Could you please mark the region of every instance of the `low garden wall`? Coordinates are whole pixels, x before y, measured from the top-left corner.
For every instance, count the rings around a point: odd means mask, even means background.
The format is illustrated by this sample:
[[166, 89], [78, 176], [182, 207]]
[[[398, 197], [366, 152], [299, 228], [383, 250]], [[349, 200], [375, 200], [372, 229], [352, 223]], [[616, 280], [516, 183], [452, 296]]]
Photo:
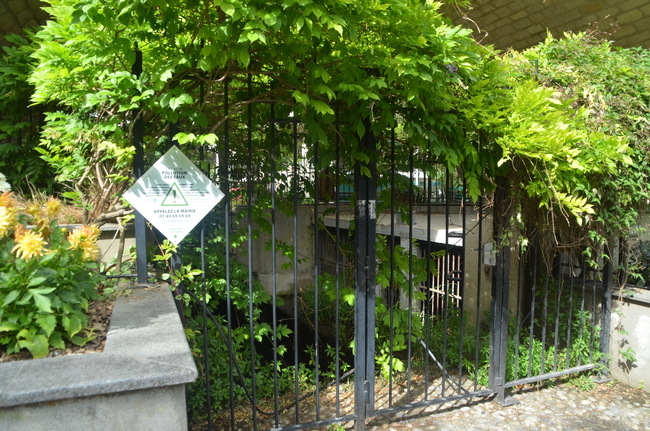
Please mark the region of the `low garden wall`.
[[116, 300], [104, 352], [12, 362], [0, 364], [0, 431], [41, 429], [56, 430], [187, 430], [185, 395], [185, 384], [196, 380], [197, 372], [171, 293], [167, 287], [135, 288], [130, 295], [120, 297]]

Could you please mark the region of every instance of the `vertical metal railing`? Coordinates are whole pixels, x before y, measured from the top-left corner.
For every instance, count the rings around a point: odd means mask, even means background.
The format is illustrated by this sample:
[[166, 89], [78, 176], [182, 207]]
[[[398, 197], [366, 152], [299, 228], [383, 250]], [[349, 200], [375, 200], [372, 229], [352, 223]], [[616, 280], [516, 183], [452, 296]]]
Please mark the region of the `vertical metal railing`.
[[[407, 306], [408, 310], [413, 310], [414, 306], [414, 301], [413, 299], [414, 291], [413, 248], [413, 232], [415, 217], [414, 210], [414, 150], [412, 146], [409, 146], [408, 164], [409, 174], [408, 203], [408, 213], [406, 222], [408, 226], [408, 272], [407, 277], [408, 281]], [[412, 374], [412, 360], [413, 354], [412, 337], [407, 335], [407, 355], [406, 380], [406, 402], [411, 404]], [[407, 316], [407, 333], [410, 335], [413, 331], [413, 313], [409, 312]]]
[[295, 393], [294, 397], [295, 409], [295, 424], [301, 423], [300, 412], [300, 388], [299, 384], [300, 380], [299, 369], [299, 323], [298, 318], [299, 314], [298, 301], [299, 297], [298, 274], [298, 220], [299, 196], [298, 185], [299, 177], [298, 154], [298, 140], [297, 121], [292, 121], [292, 150], [293, 154], [292, 165], [292, 171], [293, 175], [292, 182], [293, 206], [293, 274], [294, 284], [293, 295], [294, 331], [293, 335], [294, 339], [294, 387]]
[[[485, 268], [482, 262], [484, 208], [480, 198], [473, 209], [466, 193], [466, 184], [457, 182], [461, 174], [446, 170], [444, 192], [440, 192], [439, 168], [430, 169], [431, 161], [408, 144], [398, 147], [394, 129], [382, 148], [368, 123], [358, 149], [370, 157], [370, 163], [354, 166], [355, 214], [349, 222], [355, 229], [354, 244], [354, 413], [345, 417], [356, 420], [357, 430], [364, 430], [366, 421], [374, 415], [497, 392], [499, 402], [505, 402], [505, 390], [514, 384], [592, 368], [598, 351], [592, 350], [587, 364], [580, 356], [577, 365], [569, 362], [573, 338], [587, 336], [596, 344], [596, 309], [598, 288], [602, 287], [601, 303], [603, 334], [609, 327], [607, 317], [611, 309], [611, 266], [606, 265], [600, 282], [596, 274], [588, 281], [586, 263], [581, 281], [565, 280], [560, 265], [552, 271], [539, 266], [536, 247], [511, 260], [509, 244], [498, 244], [491, 313], [489, 390], [480, 386], [476, 372], [470, 376], [463, 359], [474, 360], [473, 372], [481, 366], [481, 301]], [[344, 134], [334, 134], [334, 226], [334, 273], [335, 291], [334, 352], [335, 408], [332, 414], [321, 401], [328, 386], [323, 382], [325, 353], [321, 333], [327, 325], [321, 318], [324, 283], [320, 282], [325, 271], [316, 255], [324, 245], [319, 235], [321, 216], [333, 205], [320, 202], [325, 194], [318, 190], [328, 146], [317, 143], [310, 147], [310, 177], [305, 177], [304, 144], [299, 133], [300, 119], [277, 120], [276, 106], [250, 103], [242, 111], [230, 112], [230, 80], [223, 81], [223, 133], [219, 148], [218, 182], [225, 195], [224, 213], [225, 245], [215, 253], [225, 253], [225, 320], [227, 328], [230, 429], [237, 429], [236, 414], [244, 405], [254, 430], [271, 424], [275, 428], [301, 429], [343, 420], [341, 383], [342, 351], [339, 335], [342, 280], [348, 280], [343, 249], [342, 208], [339, 192], [344, 172], [341, 147], [345, 145]], [[247, 328], [250, 366], [244, 379], [233, 347], [233, 328], [241, 315], [236, 314], [232, 296], [233, 276], [231, 264], [237, 258], [244, 259], [248, 277], [245, 291], [251, 299], [255, 296], [257, 254], [256, 197], [266, 185], [270, 199], [270, 278], [273, 381], [272, 400], [262, 400], [258, 390], [259, 343], [255, 343], [257, 310], [252, 299], [247, 305]], [[377, 240], [377, 174], [375, 157], [391, 157], [388, 179], [390, 190], [390, 226], [381, 232], [386, 239], [389, 279], [384, 297], [388, 322], [388, 351], [387, 405], [376, 408], [375, 335]], [[278, 260], [275, 254], [284, 249], [293, 279], [292, 297], [287, 304], [293, 323], [290, 345], [293, 362], [279, 358], [279, 331]], [[246, 256], [235, 255], [231, 233], [234, 215], [231, 183], [244, 179], [246, 192], [240, 208], [247, 239], [243, 246]], [[210, 388], [211, 381], [209, 347], [206, 277], [202, 279], [203, 344], [208, 428], [214, 427]], [[270, 143], [270, 172], [257, 172], [256, 135], [261, 127], [256, 116], [265, 117], [270, 114], [266, 136]], [[395, 326], [398, 307], [407, 307], [406, 320], [406, 350], [395, 356]], [[305, 390], [300, 365], [305, 342], [313, 348], [313, 389]], [[301, 255], [307, 247], [313, 252], [312, 285], [305, 287]], [[408, 184], [408, 201], [397, 209], [396, 185], [398, 172]], [[514, 378], [507, 378], [509, 335], [515, 339]], [[280, 241], [277, 226], [282, 216], [290, 227], [289, 242]], [[313, 289], [313, 309], [307, 313], [300, 302], [305, 289]], [[574, 290], [581, 287], [580, 319], [574, 318]], [[240, 146], [231, 145], [231, 124], [240, 125]], [[205, 224], [200, 231], [201, 265], [205, 274]], [[476, 214], [478, 234], [470, 241], [468, 219]], [[240, 162], [246, 156], [243, 178], [233, 173], [236, 158]], [[426, 282], [416, 282], [416, 272], [425, 258]], [[467, 272], [473, 278], [475, 299], [467, 297]], [[246, 76], [246, 97], [254, 100], [252, 76]], [[400, 400], [396, 394], [396, 379], [404, 380], [406, 391]], [[397, 374], [392, 366], [405, 355], [405, 373]], [[289, 204], [291, 215], [276, 211], [280, 198]], [[508, 226], [500, 219], [494, 229], [495, 240]], [[309, 318], [315, 332], [307, 334], [300, 318]], [[313, 230], [313, 242], [304, 245], [303, 230]], [[260, 402], [272, 403], [273, 412], [261, 414]], [[291, 376], [278, 372], [286, 364], [295, 367]], [[560, 317], [560, 306], [568, 302], [568, 319]], [[244, 387], [248, 401], [239, 401], [235, 395]], [[600, 352], [608, 349], [606, 336], [600, 336]], [[533, 355], [539, 354], [540, 370], [533, 370]], [[445, 251], [444, 257], [432, 259], [432, 249]], [[397, 248], [407, 255], [398, 268]], [[280, 138], [279, 122], [291, 125]], [[467, 263], [474, 251], [478, 252], [477, 265]], [[474, 351], [467, 352], [463, 347], [473, 339]], [[529, 364], [518, 362], [527, 349]], [[293, 398], [289, 407], [280, 405], [285, 397]], [[426, 205], [425, 214], [417, 212], [417, 203]], [[405, 220], [397, 221], [397, 212], [407, 212]], [[437, 283], [432, 274], [436, 265], [440, 273]], [[562, 362], [561, 347], [567, 347], [567, 358]], [[542, 345], [540, 353], [533, 351], [534, 341]], [[290, 188], [279, 193], [278, 182]], [[422, 325], [422, 332], [414, 339], [416, 327]], [[433, 306], [434, 297], [441, 301], [438, 309]], [[308, 211], [313, 214], [313, 223], [304, 215]], [[406, 280], [403, 286], [396, 286], [398, 278]], [[337, 110], [336, 129], [340, 126]], [[510, 334], [509, 323], [516, 329]], [[432, 390], [439, 383], [440, 392]], [[417, 300], [423, 293], [426, 301]]]
[[275, 103], [271, 103], [270, 108], [270, 133], [271, 155], [271, 176], [270, 181], [271, 203], [271, 268], [272, 284], [271, 288], [272, 302], [273, 353], [273, 403], [274, 409], [273, 414], [274, 426], [278, 427], [280, 422], [279, 387], [278, 338], [278, 315], [277, 310], [278, 306], [277, 297], [278, 293], [277, 288], [277, 254], [275, 251], [277, 247], [277, 239], [276, 224], [277, 220], [276, 207], [276, 173], [277, 169], [276, 160], [277, 143], [276, 128], [276, 120]]
[[225, 241], [225, 255], [226, 261], [225, 270], [226, 292], [226, 309], [228, 356], [228, 365], [230, 424], [231, 430], [235, 430], [235, 381], [234, 377], [235, 363], [235, 358], [232, 344], [233, 332], [232, 334], [233, 323], [231, 290], [232, 280], [230, 263], [231, 259], [231, 238], [230, 234], [231, 220], [231, 213], [232, 209], [231, 205], [230, 178], [230, 119], [229, 100], [230, 80], [224, 80], [224, 118], [225, 118], [223, 135], [224, 145], [224, 150], [220, 157], [221, 169], [223, 173], [223, 177], [221, 181], [224, 187], [222, 191], [225, 195], [226, 204], [224, 209]]
[[[376, 254], [376, 202], [377, 196], [375, 155], [377, 143], [376, 138], [371, 132], [370, 124], [366, 124], [366, 133], [360, 143], [360, 148], [371, 160], [366, 164], [359, 163], [355, 168], [355, 190], [356, 194], [355, 235], [356, 256], [355, 273], [355, 401], [356, 429], [360, 431], [365, 430], [365, 420], [373, 414], [374, 406], [374, 384], [375, 374], [374, 369], [375, 335], [375, 276]], [[370, 176], [365, 175], [363, 171], [370, 172]]]
[[[340, 401], [341, 403], [340, 381], [341, 377], [340, 372], [341, 367], [340, 356], [340, 315], [341, 281], [341, 257], [340, 248], [341, 244], [340, 215], [340, 200], [338, 195], [338, 191], [341, 183], [340, 179], [341, 175], [340, 150], [341, 142], [340, 135], [336, 132], [335, 139], [335, 191], [334, 195], [335, 199], [335, 299], [335, 379], [335, 387], [336, 417], [341, 416]], [[337, 131], [339, 126], [339, 110], [337, 106], [335, 113], [335, 124]]]
[[[396, 197], [395, 188], [395, 163], [390, 163], [390, 236], [388, 245], [390, 249], [389, 254], [389, 260], [390, 268], [388, 305], [389, 313], [389, 369], [392, 370], [394, 361], [393, 355], [394, 347], [394, 322], [395, 318], [394, 313], [399, 299], [395, 302], [396, 296], [398, 299], [399, 291], [395, 282], [395, 259], [394, 250], [396, 246], [395, 223], [395, 218], [396, 208], [395, 201]], [[392, 127], [390, 138], [390, 157], [391, 161], [395, 161], [395, 147], [396, 143], [395, 134], [395, 129]], [[389, 372], [389, 398], [388, 407], [393, 408], [393, 372]]]
[[[246, 138], [247, 146], [246, 186], [247, 194], [246, 204], [247, 218], [247, 243], [248, 251], [247, 255], [248, 275], [248, 289], [249, 299], [248, 303], [249, 323], [249, 331], [251, 379], [251, 410], [253, 430], [257, 430], [257, 393], [256, 370], [255, 327], [255, 305], [253, 299], [255, 295], [254, 291], [253, 268], [253, 185], [253, 140], [252, 136], [253, 128], [253, 103], [247, 104], [247, 134]], [[249, 72], [247, 76], [247, 88], [248, 100], [252, 100], [252, 76]]]

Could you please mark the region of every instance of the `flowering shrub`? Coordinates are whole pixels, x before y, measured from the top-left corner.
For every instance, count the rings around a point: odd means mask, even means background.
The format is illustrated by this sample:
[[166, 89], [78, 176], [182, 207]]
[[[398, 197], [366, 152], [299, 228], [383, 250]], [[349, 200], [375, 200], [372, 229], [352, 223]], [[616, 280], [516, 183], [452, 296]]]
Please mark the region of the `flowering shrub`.
[[10, 192], [0, 194], [0, 347], [5, 346], [8, 355], [26, 349], [36, 358], [47, 356], [50, 347], [64, 348], [67, 341], [81, 346], [93, 337], [84, 331], [88, 321], [86, 314], [89, 300], [98, 298], [96, 287], [103, 277], [96, 271], [99, 252], [97, 242], [100, 232], [97, 227], [84, 226], [69, 233], [58, 225], [57, 219], [61, 206], [59, 200], [51, 199], [42, 205], [34, 204], [26, 208], [20, 208]]

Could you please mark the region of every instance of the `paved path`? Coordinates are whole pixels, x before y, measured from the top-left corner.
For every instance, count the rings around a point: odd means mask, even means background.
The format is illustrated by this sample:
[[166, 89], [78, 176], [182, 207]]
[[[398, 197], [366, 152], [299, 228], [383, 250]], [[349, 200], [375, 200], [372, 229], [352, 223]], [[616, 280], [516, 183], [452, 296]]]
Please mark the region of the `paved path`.
[[517, 391], [513, 397], [520, 403], [507, 407], [503, 407], [493, 401], [477, 400], [470, 402], [465, 401], [396, 414], [391, 417], [378, 417], [368, 422], [367, 430], [407, 431], [434, 430], [441, 431], [506, 430], [559, 430], [576, 431], [580, 430], [611, 431], [643, 431], [650, 430], [650, 394], [615, 382], [596, 385], [591, 391], [584, 391], [568, 383], [541, 389], [528, 388]]

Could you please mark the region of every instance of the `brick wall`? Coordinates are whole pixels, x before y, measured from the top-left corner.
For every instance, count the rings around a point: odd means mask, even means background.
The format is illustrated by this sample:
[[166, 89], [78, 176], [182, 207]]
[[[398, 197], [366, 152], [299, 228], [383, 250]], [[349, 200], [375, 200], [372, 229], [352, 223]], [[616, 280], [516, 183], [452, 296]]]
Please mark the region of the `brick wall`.
[[14, 33], [21, 33], [23, 28], [28, 27], [32, 27], [44, 23], [47, 18], [47, 13], [41, 10], [41, 6], [45, 6], [38, 0], [0, 0], [0, 46], [7, 44], [3, 35]]
[[609, 38], [619, 45], [627, 47], [638, 46], [650, 48], [650, 0], [473, 0], [471, 9], [466, 15], [477, 24], [461, 18], [457, 12], [451, 12], [456, 23], [473, 29], [477, 38], [485, 44], [491, 44], [502, 50], [512, 47], [519, 50], [532, 46], [544, 40], [548, 28], [555, 37], [561, 37], [563, 33], [569, 31], [578, 32], [589, 28], [598, 22], [598, 28], [607, 31], [618, 28]]

